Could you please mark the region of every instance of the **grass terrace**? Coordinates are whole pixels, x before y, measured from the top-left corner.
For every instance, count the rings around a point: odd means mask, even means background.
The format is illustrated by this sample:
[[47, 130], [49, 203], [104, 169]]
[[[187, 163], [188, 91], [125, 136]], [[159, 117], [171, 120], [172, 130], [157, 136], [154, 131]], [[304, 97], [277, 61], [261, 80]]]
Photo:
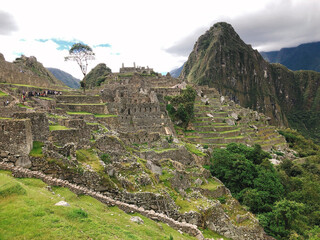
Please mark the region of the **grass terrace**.
[[16, 105], [22, 108], [33, 109], [32, 107], [25, 105], [21, 103], [19, 103]]
[[42, 148], [44, 144], [45, 143], [38, 141], [34, 141], [33, 144], [33, 148], [30, 153], [29, 155], [35, 157], [43, 157]]
[[93, 115], [97, 118], [105, 118], [114, 117], [118, 117], [118, 115], [106, 114], [95, 114]]
[[68, 115], [94, 115], [92, 113], [86, 112], [68, 112], [70, 111], [66, 112]]
[[4, 97], [9, 95], [8, 94], [4, 92], [0, 91], [0, 97]]
[[53, 98], [45, 97], [39, 97], [39, 99], [52, 101], [53, 100], [55, 100]]
[[50, 125], [49, 128], [50, 131], [64, 130], [68, 130], [71, 129], [64, 126], [56, 124], [52, 124], [54, 125]]

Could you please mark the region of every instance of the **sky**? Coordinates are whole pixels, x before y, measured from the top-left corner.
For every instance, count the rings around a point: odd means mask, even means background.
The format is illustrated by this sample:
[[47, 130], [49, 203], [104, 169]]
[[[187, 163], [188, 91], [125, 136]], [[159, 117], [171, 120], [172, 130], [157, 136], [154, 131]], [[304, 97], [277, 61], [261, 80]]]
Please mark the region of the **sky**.
[[304, 43], [320, 41], [320, 0], [188, 0], [92, 0], [88, 1], [78, 0], [0, 0], [0, 51], [8, 62], [12, 62], [22, 54], [26, 56], [34, 56], [46, 67], [58, 68], [71, 74], [80, 79], [84, 78], [76, 62], [65, 62], [64, 58], [73, 44], [79, 42], [86, 44], [92, 48], [96, 59], [89, 62], [88, 71], [100, 63], [105, 63], [114, 72], [118, 72], [121, 65], [130, 66], [135, 62], [137, 66], [149, 66], [157, 72], [164, 73], [181, 66], [187, 59], [198, 37], [203, 34], [215, 23], [223, 21], [231, 24], [244, 41], [260, 51], [278, 50], [284, 47], [292, 47]]

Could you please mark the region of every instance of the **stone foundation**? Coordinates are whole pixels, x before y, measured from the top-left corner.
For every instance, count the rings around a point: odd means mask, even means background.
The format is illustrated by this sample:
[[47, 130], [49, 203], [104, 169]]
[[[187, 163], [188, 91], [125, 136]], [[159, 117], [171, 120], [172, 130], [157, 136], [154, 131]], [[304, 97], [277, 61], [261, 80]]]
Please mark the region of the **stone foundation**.
[[31, 122], [29, 119], [0, 119], [0, 150], [7, 151], [13, 154], [18, 155], [28, 155], [32, 149], [33, 145]]

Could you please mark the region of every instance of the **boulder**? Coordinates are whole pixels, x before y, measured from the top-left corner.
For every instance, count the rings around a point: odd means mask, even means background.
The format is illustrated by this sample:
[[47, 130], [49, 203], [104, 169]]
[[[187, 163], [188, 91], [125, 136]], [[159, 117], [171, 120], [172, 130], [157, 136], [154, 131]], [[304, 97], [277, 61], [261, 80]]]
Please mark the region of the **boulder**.
[[139, 224], [144, 224], [144, 222], [140, 217], [136, 216], [132, 217], [131, 217], [130, 221], [131, 219], [131, 221], [136, 223]]
[[61, 201], [57, 203], [56, 202], [55, 206], [59, 206], [70, 207], [70, 204], [64, 201]]

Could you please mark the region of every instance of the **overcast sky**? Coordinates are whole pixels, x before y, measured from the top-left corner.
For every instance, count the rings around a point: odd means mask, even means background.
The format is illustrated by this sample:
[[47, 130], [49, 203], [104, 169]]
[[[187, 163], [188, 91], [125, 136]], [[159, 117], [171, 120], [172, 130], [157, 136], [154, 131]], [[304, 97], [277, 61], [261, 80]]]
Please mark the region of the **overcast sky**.
[[182, 65], [187, 59], [197, 38], [201, 35], [215, 23], [221, 21], [226, 21], [232, 25], [244, 41], [259, 50], [278, 50], [283, 47], [290, 47], [313, 41], [320, 41], [320, 0], [189, 0], [92, 0], [88, 1], [78, 0], [0, 0], [0, 52], [4, 55], [6, 60], [11, 62], [22, 54], [29, 56], [34, 56], [46, 67], [56, 67], [68, 72], [78, 78], [83, 78], [80, 69], [75, 62], [64, 62], [64, 57], [73, 43], [82, 42], [92, 47], [97, 60], [90, 62], [89, 69], [100, 63], [106, 63], [114, 72], [118, 72], [123, 62], [127, 66], [132, 66], [135, 61], [137, 65], [153, 67], [156, 72], [166, 72]]

